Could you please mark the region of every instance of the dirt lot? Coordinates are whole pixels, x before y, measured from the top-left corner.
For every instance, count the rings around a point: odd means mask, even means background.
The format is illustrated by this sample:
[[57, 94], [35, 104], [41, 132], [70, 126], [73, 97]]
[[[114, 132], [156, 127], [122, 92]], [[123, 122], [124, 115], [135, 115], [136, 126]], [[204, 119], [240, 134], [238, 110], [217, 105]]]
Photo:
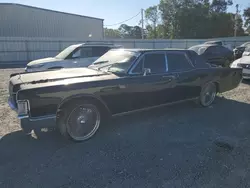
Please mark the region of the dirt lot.
[[[48, 188], [61, 187], [143, 187], [196, 187], [201, 188], [222, 187], [233, 188], [250, 187], [250, 114], [250, 83], [244, 82], [236, 89], [219, 96], [212, 108], [202, 108], [192, 103], [187, 103], [114, 119], [110, 125], [101, 128], [94, 138], [86, 142], [77, 144], [64, 140], [56, 131], [42, 132], [38, 136], [27, 137], [22, 134], [15, 113], [10, 110], [6, 102], [7, 98], [7, 89], [9, 73], [21, 71], [17, 69], [10, 70], [0, 70], [0, 120], [1, 124], [0, 135], [4, 137], [0, 140], [0, 187], [24, 188], [44, 187]], [[219, 142], [225, 142], [231, 145], [224, 144]]]

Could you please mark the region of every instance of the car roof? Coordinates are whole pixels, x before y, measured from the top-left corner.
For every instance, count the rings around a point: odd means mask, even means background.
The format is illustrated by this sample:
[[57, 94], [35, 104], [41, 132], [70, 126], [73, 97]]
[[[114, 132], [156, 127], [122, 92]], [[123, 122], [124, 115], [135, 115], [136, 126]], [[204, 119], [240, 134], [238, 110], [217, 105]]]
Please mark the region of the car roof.
[[[182, 51], [186, 52], [184, 51], [188, 51], [190, 50], [184, 49], [172, 48], [158, 49], [145, 49], [137, 48], [133, 49], [133, 48], [131, 49], [127, 48], [129, 49], [123, 48], [122, 50], [136, 52], [142, 52], [140, 53], [149, 52], [155, 52], [164, 51], [162, 52], [169, 51]], [[115, 50], [120, 50], [122, 49], [112, 49]]]
[[198, 47], [206, 47], [215, 46], [219, 46], [221, 45], [211, 44], [207, 44], [203, 43], [205, 44], [196, 45], [189, 48]]
[[223, 41], [219, 40], [214, 40], [216, 41], [206, 41], [205, 43], [209, 44], [210, 43], [221, 43]]
[[89, 42], [85, 43], [73, 44], [74, 45], [78, 47], [91, 46], [101, 46], [116, 47], [124, 47], [121, 45], [119, 45], [111, 43], [109, 43], [95, 42], [87, 43]]

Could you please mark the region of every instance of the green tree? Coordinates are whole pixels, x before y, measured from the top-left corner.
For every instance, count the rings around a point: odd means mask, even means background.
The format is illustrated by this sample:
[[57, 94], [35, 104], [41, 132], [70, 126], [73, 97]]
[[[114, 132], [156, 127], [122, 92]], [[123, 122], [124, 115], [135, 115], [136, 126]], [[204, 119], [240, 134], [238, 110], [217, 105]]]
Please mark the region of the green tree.
[[249, 7], [245, 9], [243, 15], [245, 20], [245, 24], [244, 25], [247, 29], [247, 30], [250, 35], [250, 7]]
[[226, 0], [228, 1], [224, 0], [212, 0], [211, 7], [212, 11], [219, 13], [224, 12], [226, 12], [229, 5], [230, 7], [233, 3], [232, 0]]
[[141, 37], [141, 27], [137, 26], [131, 26], [124, 24], [122, 24], [118, 29], [120, 33], [122, 38], [131, 39], [140, 39]]
[[105, 38], [115, 39], [120, 38], [121, 38], [121, 35], [119, 31], [120, 30], [108, 28], [104, 28], [104, 34]]
[[159, 11], [158, 6], [152, 6], [148, 8], [145, 11], [145, 19], [147, 24], [146, 28], [148, 32], [149, 38], [156, 38], [158, 37], [157, 28], [157, 24], [159, 23], [160, 19], [160, 15]]

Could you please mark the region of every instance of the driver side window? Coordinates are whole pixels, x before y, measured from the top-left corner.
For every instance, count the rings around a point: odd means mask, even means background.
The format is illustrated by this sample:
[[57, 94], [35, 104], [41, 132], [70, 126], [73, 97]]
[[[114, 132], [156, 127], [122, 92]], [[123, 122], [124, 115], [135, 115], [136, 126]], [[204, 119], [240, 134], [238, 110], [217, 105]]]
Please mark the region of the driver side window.
[[93, 57], [92, 52], [92, 47], [83, 47], [79, 48], [73, 52], [72, 57], [73, 59], [80, 58], [84, 58]]
[[163, 73], [167, 72], [167, 66], [166, 62], [165, 53], [153, 53], [151, 54], [145, 54], [143, 58], [141, 59], [133, 70], [132, 73], [137, 74], [143, 73], [143, 69], [146, 68], [151, 70], [151, 73]]
[[149, 68], [151, 71], [151, 73], [163, 73], [167, 72], [166, 62], [165, 53], [153, 53], [151, 54], [146, 54], [144, 57], [144, 68]]

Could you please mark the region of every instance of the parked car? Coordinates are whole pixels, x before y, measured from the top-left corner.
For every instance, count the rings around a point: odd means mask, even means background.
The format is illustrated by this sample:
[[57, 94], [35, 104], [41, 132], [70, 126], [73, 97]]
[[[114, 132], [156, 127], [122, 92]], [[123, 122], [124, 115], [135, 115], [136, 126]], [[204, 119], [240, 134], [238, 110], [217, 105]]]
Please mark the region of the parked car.
[[56, 122], [61, 134], [76, 141], [82, 141], [92, 137], [107, 117], [121, 115], [189, 100], [195, 100], [205, 107], [210, 106], [215, 99], [216, 93], [221, 93], [236, 88], [240, 83], [242, 79], [242, 69], [221, 68], [219, 67], [213, 68], [200, 56], [190, 50], [173, 50], [119, 49], [114, 49], [109, 51], [87, 68], [65, 69], [55, 71], [51, 71], [31, 73], [18, 73], [10, 75], [9, 88], [9, 104], [11, 108], [16, 110], [19, 118], [26, 124], [20, 123], [25, 132], [29, 132], [38, 124], [32, 124], [36, 121], [52, 119], [56, 120]]
[[235, 59], [241, 58], [246, 48], [250, 48], [250, 42], [247, 42], [237, 47], [233, 50], [234, 52]]
[[68, 47], [54, 57], [51, 57], [37, 60], [29, 62], [26, 67], [26, 72], [31, 72], [44, 71], [50, 69], [50, 70], [54, 70], [64, 68], [86, 67], [88, 66], [101, 56], [107, 52], [109, 50], [115, 48], [123, 48], [121, 47], [123, 46], [106, 43], [97, 42], [97, 43], [91, 42], [93, 43], [87, 43], [72, 45]]
[[249, 44], [247, 45], [246, 45], [245, 49], [242, 55], [243, 56], [250, 56], [250, 44]]
[[242, 56], [242, 58], [236, 60], [231, 64], [231, 68], [242, 68], [243, 70], [243, 78], [246, 79], [250, 79], [250, 56]]
[[203, 44], [201, 45], [197, 45], [190, 48], [188, 49], [191, 50], [192, 50], [199, 54], [199, 55], [203, 57], [211, 64], [212, 64], [224, 67], [229, 67], [231, 63], [234, 59], [233, 51], [232, 51], [227, 48], [220, 45], [207, 44]]
[[214, 45], [218, 45], [223, 46], [231, 50], [233, 50], [232, 45], [230, 44], [226, 44], [222, 41], [220, 40], [216, 40], [218, 41], [208, 41], [203, 44]]

